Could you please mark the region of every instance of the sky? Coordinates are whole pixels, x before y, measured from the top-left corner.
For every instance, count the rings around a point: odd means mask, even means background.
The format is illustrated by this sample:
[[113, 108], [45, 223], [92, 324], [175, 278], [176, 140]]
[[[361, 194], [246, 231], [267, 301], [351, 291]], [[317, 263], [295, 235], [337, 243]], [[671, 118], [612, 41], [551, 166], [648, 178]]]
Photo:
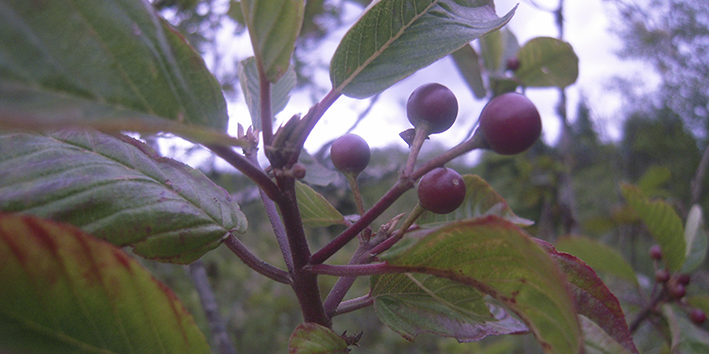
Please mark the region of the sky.
[[[646, 87], [651, 88], [656, 81], [650, 73], [653, 69], [642, 63], [619, 60], [615, 54], [623, 45], [611, 31], [611, 10], [602, 0], [566, 1], [565, 5], [564, 40], [570, 43], [579, 57], [579, 77], [576, 83], [567, 88], [568, 112], [570, 120], [575, 119], [576, 107], [580, 97], [585, 97], [590, 105], [593, 119], [602, 139], [610, 141], [619, 139], [621, 122], [619, 112], [623, 103], [616, 92], [609, 89], [609, 81], [616, 75], [644, 81]], [[432, 141], [450, 147], [464, 140], [477, 121], [479, 114], [487, 101], [475, 98], [459, 76], [457, 70], [449, 58], [445, 58], [399, 82], [381, 94], [367, 116], [353, 132], [363, 137], [374, 148], [394, 144], [406, 149], [406, 144], [399, 138], [398, 133], [411, 127], [403, 108], [411, 92], [420, 85], [431, 82], [437, 82], [447, 86], [457, 95], [460, 107], [458, 119], [449, 131], [431, 137]], [[528, 0], [495, 0], [496, 10], [500, 17], [519, 4], [515, 14], [508, 26], [522, 45], [532, 38], [541, 36], [558, 37], [558, 32], [552, 12], [558, 5], [558, 0], [535, 0], [536, 7]], [[370, 99], [358, 100], [341, 97], [325, 115], [313, 131], [305, 147], [312, 152], [316, 150], [324, 143], [345, 133], [354, 123], [359, 113], [370, 105]], [[559, 120], [555, 111], [559, 96], [557, 89], [529, 89], [525, 92], [537, 106], [542, 116], [544, 128], [542, 138], [549, 144], [555, 144], [559, 136]], [[277, 116], [276, 127], [296, 113], [304, 114], [314, 102], [310, 92], [293, 93], [287, 108]], [[228, 25], [219, 38], [227, 52], [231, 51], [234, 56], [244, 58], [252, 54], [247, 35], [235, 38]], [[228, 105], [230, 120], [229, 134], [236, 135], [237, 122], [247, 127], [251, 122], [242, 99], [230, 100]], [[344, 26], [340, 30], [330, 33], [314, 62], [326, 66], [348, 26]], [[362, 9], [350, 4], [345, 13], [345, 22], [354, 22], [360, 16]], [[317, 75], [318, 82], [324, 87], [329, 87], [329, 78], [325, 69]]]

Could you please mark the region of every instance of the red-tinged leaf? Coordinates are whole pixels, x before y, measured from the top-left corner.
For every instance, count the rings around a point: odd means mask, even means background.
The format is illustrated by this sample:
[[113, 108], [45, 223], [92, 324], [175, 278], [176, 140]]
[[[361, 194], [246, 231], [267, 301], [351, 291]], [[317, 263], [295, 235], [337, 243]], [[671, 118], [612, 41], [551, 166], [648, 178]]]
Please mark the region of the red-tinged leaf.
[[659, 244], [663, 252], [663, 260], [670, 271], [678, 271], [684, 263], [686, 251], [686, 245], [683, 224], [676, 212], [670, 205], [661, 200], [650, 200], [636, 187], [631, 185], [623, 184], [621, 188], [622, 193], [627, 202], [640, 217], [655, 241]]
[[584, 335], [584, 354], [633, 354], [633, 353], [621, 345], [594, 322], [583, 316], [579, 316], [579, 317]]
[[372, 285], [371, 296], [375, 298], [374, 307], [377, 316], [390, 328], [412, 342], [420, 333], [431, 333], [454, 338], [461, 342], [478, 341], [489, 335], [515, 334], [527, 332], [528, 328], [520, 321], [506, 312], [503, 308], [487, 303], [482, 293], [467, 285], [447, 279], [425, 274], [389, 274], [372, 277]]
[[576, 301], [576, 308], [579, 315], [583, 315], [598, 326], [608, 335], [624, 348], [632, 353], [638, 353], [627, 325], [623, 311], [618, 300], [606, 286], [593, 270], [579, 259], [569, 254], [558, 252], [549, 243], [536, 239], [537, 243], [556, 261], [560, 269], [566, 274]]
[[298, 326], [292, 334], [289, 341], [288, 350], [288, 354], [343, 354], [349, 352], [346, 341], [339, 335], [330, 329], [319, 324], [307, 322]]
[[483, 218], [453, 222], [435, 229], [426, 229], [415, 232], [403, 239], [389, 251], [379, 256], [393, 271], [429, 274], [453, 280], [468, 285], [497, 300], [520, 317], [536, 337], [545, 353], [579, 353], [582, 345], [582, 337], [572, 296], [569, 290], [567, 281], [554, 260], [521, 229], [508, 221], [496, 216], [489, 216]]
[[490, 215], [496, 215], [518, 225], [525, 226], [533, 225], [533, 221], [519, 217], [510, 209], [506, 201], [483, 179], [479, 176], [475, 175], [462, 175], [466, 185], [466, 196], [462, 205], [452, 213], [442, 215], [429, 212], [424, 212], [417, 220], [418, 224], [439, 223], [467, 219]]
[[595, 240], [585, 237], [578, 236], [570, 237], [561, 237], [556, 243], [555, 246], [557, 250], [574, 255], [590, 266], [596, 271], [613, 275], [633, 283], [637, 284], [637, 278], [632, 267], [622, 256], [617, 250]]
[[134, 260], [120, 249], [107, 242], [91, 236], [72, 226], [25, 215], [0, 213], [0, 283], [4, 285], [0, 295], [0, 352], [23, 353], [209, 353], [209, 346], [190, 315], [170, 289], [158, 282]]

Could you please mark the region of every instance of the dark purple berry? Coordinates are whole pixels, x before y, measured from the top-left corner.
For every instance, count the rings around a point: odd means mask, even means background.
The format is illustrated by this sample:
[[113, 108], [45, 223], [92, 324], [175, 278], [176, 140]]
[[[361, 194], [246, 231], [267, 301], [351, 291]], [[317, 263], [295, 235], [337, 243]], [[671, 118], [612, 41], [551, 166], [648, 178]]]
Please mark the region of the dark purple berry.
[[668, 291], [670, 295], [674, 298], [678, 299], [684, 297], [686, 294], [686, 290], [684, 285], [679, 283], [669, 283], [668, 286]]
[[330, 156], [334, 166], [343, 173], [351, 173], [358, 174], [366, 168], [370, 160], [371, 154], [369, 146], [364, 139], [357, 135], [353, 134], [347, 134], [340, 137], [334, 141], [331, 147], [331, 152]]
[[659, 260], [662, 259], [663, 253], [662, 255], [662, 251], [659, 245], [654, 245], [652, 246], [651, 246], [648, 252], [650, 257], [655, 260]]
[[520, 66], [520, 62], [517, 57], [511, 57], [507, 59], [506, 64], [506, 69], [515, 72], [513, 71], [517, 71]]
[[454, 170], [446, 168], [436, 168], [424, 175], [419, 182], [418, 187], [418, 194], [419, 202], [422, 208], [437, 214], [446, 214], [451, 212], [458, 208], [464, 201], [466, 193], [465, 183], [462, 177]]
[[513, 92], [509, 92], [493, 98], [484, 108], [480, 116], [480, 128], [490, 149], [501, 155], [512, 155], [520, 153], [528, 149], [539, 139], [542, 129], [542, 124], [539, 112], [535, 106], [526, 96]]
[[663, 269], [658, 269], [655, 274], [655, 278], [658, 283], [663, 283], [667, 282], [670, 278], [670, 274], [667, 270]]
[[425, 124], [429, 135], [445, 131], [451, 127], [456, 119], [458, 111], [458, 103], [456, 98], [452, 91], [443, 85], [436, 83], [430, 83], [421, 86], [414, 90], [407, 102], [406, 109], [408, 118], [414, 127], [418, 128]]
[[690, 283], [691, 279], [689, 274], [685, 274], [683, 273], [675, 275], [677, 283], [681, 284], [686, 286], [687, 285]]
[[696, 308], [695, 308], [690, 311], [689, 316], [690, 320], [694, 323], [698, 325], [702, 325], [706, 320], [706, 314], [703, 310]]

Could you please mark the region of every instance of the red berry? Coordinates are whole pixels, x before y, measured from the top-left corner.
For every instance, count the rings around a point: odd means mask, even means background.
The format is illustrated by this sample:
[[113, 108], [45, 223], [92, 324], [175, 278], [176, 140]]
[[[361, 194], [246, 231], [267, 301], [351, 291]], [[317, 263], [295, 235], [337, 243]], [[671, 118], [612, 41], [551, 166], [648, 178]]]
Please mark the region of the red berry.
[[344, 173], [351, 173], [358, 174], [366, 168], [370, 160], [371, 154], [369, 146], [364, 139], [354, 134], [347, 134], [340, 137], [334, 141], [331, 147], [331, 152], [330, 156], [334, 166]]
[[518, 69], [520, 65], [520, 61], [515, 57], [509, 57], [506, 62], [506, 66], [507, 70], [513, 71], [513, 72], [517, 70]]
[[540, 115], [534, 104], [525, 96], [514, 92], [509, 92], [493, 98], [484, 108], [480, 116], [480, 128], [488, 144], [490, 149], [501, 155], [511, 155], [520, 153], [528, 149], [539, 139], [542, 129], [542, 124]]
[[406, 108], [409, 121], [417, 128], [424, 124], [428, 125], [427, 129], [429, 134], [439, 133], [447, 130], [452, 126], [456, 119], [458, 111], [458, 102], [453, 92], [443, 85], [436, 83], [429, 83], [421, 86], [414, 90], [407, 102]]
[[668, 291], [671, 296], [678, 299], [684, 297], [686, 294], [686, 290], [684, 285], [682, 284], [677, 283], [673, 284], [668, 284]]
[[418, 187], [418, 194], [419, 202], [422, 208], [437, 214], [446, 214], [451, 212], [458, 208], [464, 201], [466, 193], [465, 183], [462, 177], [454, 170], [446, 168], [436, 168], [424, 175], [419, 182]]
[[663, 283], [667, 282], [670, 278], [670, 275], [668, 271], [664, 269], [658, 269], [655, 274], [655, 278], [658, 283]]
[[689, 316], [690, 320], [694, 323], [698, 325], [702, 325], [706, 320], [706, 314], [703, 310], [696, 308], [695, 308], [690, 311]]
[[690, 276], [691, 275], [682, 273], [680, 274], [675, 275], [677, 283], [685, 285], [685, 286], [689, 284], [691, 280]]
[[659, 260], [662, 258], [662, 251], [659, 245], [654, 245], [650, 247], [649, 251], [649, 255], [652, 259]]

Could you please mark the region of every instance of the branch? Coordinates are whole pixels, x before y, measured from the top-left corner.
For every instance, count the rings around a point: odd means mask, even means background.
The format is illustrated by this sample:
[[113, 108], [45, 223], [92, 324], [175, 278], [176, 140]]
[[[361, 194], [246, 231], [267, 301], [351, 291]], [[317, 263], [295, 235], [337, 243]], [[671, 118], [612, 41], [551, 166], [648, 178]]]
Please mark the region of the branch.
[[227, 247], [248, 266], [257, 272], [269, 278], [281, 283], [288, 284], [292, 284], [293, 280], [290, 274], [262, 260], [248, 250], [245, 245], [232, 234], [230, 234], [224, 241]]
[[373, 305], [375, 299], [368, 295], [364, 296], [342, 302], [332, 314], [333, 317], [339, 315], [351, 312]]
[[[290, 252], [290, 249], [286, 232], [282, 222], [280, 218], [274, 201], [270, 198], [268, 196], [263, 189], [259, 188], [259, 194], [262, 200], [268, 218], [271, 224], [276, 239], [282, 254], [289, 273], [292, 274], [294, 269], [292, 256]], [[251, 151], [246, 156], [256, 165], [257, 163], [257, 156], [255, 151]]]
[[[375, 237], [365, 241], [360, 241], [360, 245], [354, 253], [348, 264], [353, 265], [369, 263], [375, 259], [370, 256], [372, 249], [391, 236], [391, 232], [396, 226], [401, 218], [405, 214], [399, 214], [391, 220], [380, 227]], [[324, 303], [325, 311], [330, 317], [334, 316], [341, 305], [342, 301], [356, 279], [356, 277], [340, 277], [332, 288]]]
[[302, 119], [292, 136], [297, 137], [297, 140], [294, 145], [295, 149], [295, 152], [289, 160], [289, 165], [292, 165], [296, 163], [300, 152], [303, 148], [305, 142], [315, 126], [324, 114], [335, 101], [340, 97], [341, 93], [337, 91], [331, 90], [322, 100], [310, 109]]
[[278, 186], [283, 192], [283, 198], [277, 201], [288, 240], [290, 253], [293, 260], [293, 280], [292, 287], [298, 300], [305, 322], [314, 322], [330, 328], [332, 324], [324, 309], [316, 274], [304, 270], [310, 257], [310, 252], [296, 198], [295, 183], [294, 178], [283, 176], [277, 177]]
[[245, 175], [258, 185], [258, 187], [264, 191], [268, 197], [275, 201], [281, 196], [279, 188], [260, 167], [254, 164], [245, 157], [235, 152], [231, 147], [219, 145], [207, 145], [207, 147], [216, 154]]
[[411, 270], [400, 267], [392, 266], [384, 262], [379, 263], [358, 265], [338, 265], [318, 264], [305, 267], [310, 272], [317, 274], [336, 276], [344, 276], [351, 277], [377, 275], [396, 273], [400, 273], [411, 272]]
[[218, 306], [213, 292], [208, 280], [207, 274], [202, 260], [198, 260], [193, 263], [185, 267], [196, 289], [200, 299], [201, 304], [210, 327], [212, 338], [218, 348], [220, 354], [236, 354], [236, 350], [227, 332], [226, 326], [218, 311]]

